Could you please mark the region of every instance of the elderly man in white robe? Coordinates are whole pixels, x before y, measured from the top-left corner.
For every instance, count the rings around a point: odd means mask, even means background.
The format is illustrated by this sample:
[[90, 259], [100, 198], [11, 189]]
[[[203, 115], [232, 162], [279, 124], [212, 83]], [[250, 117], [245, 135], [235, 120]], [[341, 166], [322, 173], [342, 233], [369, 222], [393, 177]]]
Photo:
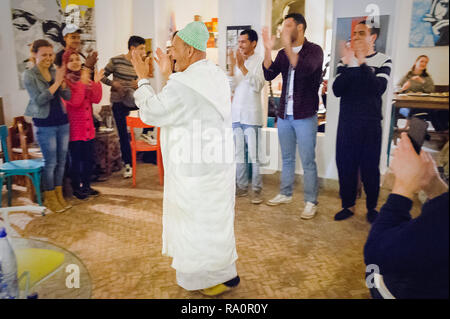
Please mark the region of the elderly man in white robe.
[[134, 95], [141, 121], [161, 128], [161, 144], [165, 175], [163, 208], [163, 242], [162, 253], [173, 258], [172, 266], [176, 271], [177, 284], [187, 290], [197, 290], [207, 295], [217, 295], [236, 287], [240, 281], [235, 264], [237, 257], [234, 232], [235, 180], [235, 170], [233, 136], [231, 118], [230, 88], [225, 73], [213, 63], [206, 59], [206, 44], [210, 34], [202, 22], [192, 22], [178, 32], [173, 41], [173, 57], [176, 61], [175, 67], [177, 72], [172, 74], [171, 58], [158, 47], [155, 60], [167, 82], [160, 94], [156, 94], [147, 78], [149, 60], [144, 61], [137, 55], [133, 57], [132, 62], [139, 78], [138, 87]]

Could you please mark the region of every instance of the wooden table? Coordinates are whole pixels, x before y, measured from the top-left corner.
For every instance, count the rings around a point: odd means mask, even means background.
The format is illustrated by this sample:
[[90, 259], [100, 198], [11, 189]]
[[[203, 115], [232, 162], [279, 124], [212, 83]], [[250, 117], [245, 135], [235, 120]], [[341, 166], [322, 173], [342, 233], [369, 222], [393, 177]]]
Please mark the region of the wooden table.
[[[391, 120], [390, 135], [389, 141], [393, 139], [396, 140], [396, 135], [402, 131], [400, 130], [396, 133], [395, 129], [396, 119], [396, 114], [395, 110], [399, 108], [421, 109], [440, 110], [449, 110], [449, 97], [420, 96], [414, 95], [399, 94], [395, 94], [393, 100], [393, 104], [391, 116]], [[389, 142], [388, 150], [388, 166], [389, 164], [389, 158], [391, 145]], [[448, 136], [446, 132], [443, 134]]]
[[444, 97], [422, 96], [417, 96], [403, 95], [395, 94], [393, 100], [395, 108], [419, 108], [424, 109], [445, 110], [449, 110], [449, 97]]

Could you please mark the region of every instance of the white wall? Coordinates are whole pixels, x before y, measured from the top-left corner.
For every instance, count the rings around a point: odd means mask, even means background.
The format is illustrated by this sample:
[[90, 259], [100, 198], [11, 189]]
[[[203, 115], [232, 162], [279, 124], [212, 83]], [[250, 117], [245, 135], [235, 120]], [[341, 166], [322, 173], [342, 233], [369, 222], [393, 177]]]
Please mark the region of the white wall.
[[398, 13], [398, 17], [401, 22], [401, 27], [397, 29], [396, 36], [396, 45], [398, 48], [397, 53], [393, 58], [394, 65], [393, 76], [395, 84], [409, 71], [418, 56], [424, 54], [431, 58], [427, 68], [433, 79], [436, 84], [445, 85], [449, 85], [449, 47], [447, 46], [440, 47], [414, 48], [409, 48], [409, 35], [411, 23], [412, 4], [414, 0], [401, 0], [401, 9]]
[[326, 8], [326, 0], [306, 0], [305, 3], [305, 18], [307, 22], [307, 28], [305, 33], [305, 37], [310, 41], [320, 45], [324, 50], [325, 46]]
[[219, 0], [188, 0], [190, 1], [182, 0], [171, 0], [171, 6], [172, 10], [176, 13], [175, 19], [177, 28], [179, 30], [185, 27], [189, 23], [193, 21], [195, 15], [200, 15], [203, 22], [212, 20], [210, 19], [218, 17], [218, 10]]
[[[129, 37], [132, 35], [132, 3], [128, 0], [96, 0], [95, 3], [97, 48], [99, 55], [98, 68], [100, 69], [105, 67], [111, 57], [129, 52], [127, 45]], [[103, 84], [103, 94], [101, 102], [97, 105], [94, 105], [94, 111], [98, 112], [101, 105], [106, 105], [110, 104], [110, 87]]]
[[[5, 119], [7, 125], [10, 125], [13, 117], [20, 116], [24, 113], [28, 100], [28, 95], [26, 91], [19, 89], [19, 84], [15, 51], [15, 43], [14, 39], [11, 12], [10, 1], [0, 1], [0, 85], [0, 94], [3, 98], [3, 103]], [[24, 44], [24, 49], [27, 50], [26, 44]]]

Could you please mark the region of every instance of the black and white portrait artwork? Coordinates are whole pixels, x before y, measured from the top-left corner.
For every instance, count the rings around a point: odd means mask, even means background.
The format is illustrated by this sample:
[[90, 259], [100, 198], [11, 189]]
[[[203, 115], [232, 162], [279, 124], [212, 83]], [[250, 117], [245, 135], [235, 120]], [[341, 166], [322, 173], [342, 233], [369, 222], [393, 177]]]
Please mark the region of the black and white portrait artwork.
[[[45, 39], [52, 43], [55, 53], [62, 49], [65, 45], [62, 33], [66, 23], [73, 11], [66, 13], [66, 1], [56, 0], [11, 0], [11, 7], [12, 21], [14, 33], [15, 50], [17, 62], [17, 66], [20, 89], [24, 89], [22, 81], [22, 73], [33, 65], [29, 62], [31, 46], [34, 40], [41, 39]], [[88, 53], [96, 49], [95, 30], [95, 10], [94, 6], [79, 6], [80, 15], [79, 24], [83, 32], [81, 36], [82, 44], [81, 52]], [[78, 1], [71, 1], [72, 4]]]

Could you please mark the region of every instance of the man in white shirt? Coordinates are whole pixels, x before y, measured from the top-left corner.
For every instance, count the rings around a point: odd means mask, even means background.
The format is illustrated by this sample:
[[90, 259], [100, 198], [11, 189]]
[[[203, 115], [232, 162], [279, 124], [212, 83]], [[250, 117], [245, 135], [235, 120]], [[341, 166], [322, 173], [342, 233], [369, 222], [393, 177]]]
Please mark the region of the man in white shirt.
[[[231, 88], [234, 93], [232, 104], [232, 115], [233, 129], [236, 147], [236, 195], [239, 197], [247, 196], [249, 180], [248, 171], [248, 163], [251, 163], [252, 171], [253, 204], [259, 204], [263, 201], [261, 197], [262, 183], [262, 178], [260, 172], [260, 166], [258, 153], [259, 149], [260, 130], [262, 126], [262, 113], [261, 92], [265, 83], [264, 74], [261, 66], [264, 58], [254, 52], [258, 41], [258, 35], [254, 30], [249, 29], [241, 32], [238, 42], [239, 47], [235, 54], [231, 50], [229, 54], [231, 65], [229, 76]], [[247, 150], [248, 156], [245, 156]]]

